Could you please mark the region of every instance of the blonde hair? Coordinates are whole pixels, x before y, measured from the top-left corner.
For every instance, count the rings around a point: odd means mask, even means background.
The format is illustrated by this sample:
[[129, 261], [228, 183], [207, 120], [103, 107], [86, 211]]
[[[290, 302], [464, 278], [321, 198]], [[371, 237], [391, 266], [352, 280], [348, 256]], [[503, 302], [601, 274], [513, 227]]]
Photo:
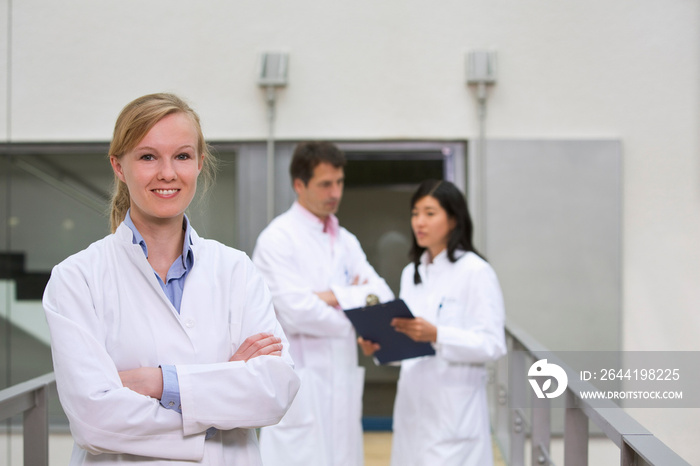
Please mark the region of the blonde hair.
[[[201, 175], [205, 192], [213, 182], [217, 163], [204, 139], [198, 115], [185, 101], [173, 94], [165, 93], [157, 93], [140, 97], [125, 106], [117, 119], [108, 155], [120, 159], [123, 155], [132, 150], [161, 119], [171, 114], [182, 113], [188, 116], [192, 121], [197, 132], [197, 155], [203, 158]], [[111, 203], [110, 222], [111, 231], [115, 232], [119, 224], [123, 221], [130, 206], [130, 196], [127, 186], [115, 175], [115, 179]]]

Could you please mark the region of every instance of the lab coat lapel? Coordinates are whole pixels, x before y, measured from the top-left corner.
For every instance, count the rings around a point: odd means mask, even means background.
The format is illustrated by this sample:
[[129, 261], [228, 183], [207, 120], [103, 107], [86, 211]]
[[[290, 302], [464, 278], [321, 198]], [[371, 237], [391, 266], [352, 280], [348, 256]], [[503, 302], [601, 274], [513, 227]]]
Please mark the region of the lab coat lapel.
[[186, 333], [180, 318], [179, 314], [165, 294], [157, 281], [158, 280], [153, 269], [148, 262], [140, 246], [132, 242], [133, 235], [129, 227], [122, 223], [119, 227], [117, 231], [126, 255], [138, 270], [165, 306], [170, 310], [170, 314], [176, 319], [182, 329]]
[[440, 304], [443, 287], [441, 281], [444, 277], [439, 277], [439, 270], [435, 270], [441, 264], [429, 264], [422, 262], [419, 266], [419, 272], [421, 276], [422, 286], [420, 286], [421, 291], [419, 294], [421, 301], [419, 315], [434, 324], [437, 324], [438, 308]]
[[338, 282], [338, 278], [333, 273], [338, 270], [337, 266], [337, 262], [341, 260], [338, 253], [340, 246], [337, 240], [335, 246], [336, 253], [334, 254], [331, 248], [329, 235], [323, 232], [323, 227], [317, 220], [304, 215], [304, 213], [294, 209], [294, 218], [298, 226], [296, 234], [303, 235], [305, 238], [303, 242], [307, 247], [309, 259], [314, 262], [319, 272], [318, 277], [323, 277], [321, 282], [315, 283], [315, 287], [319, 290], [327, 289], [327, 287]]
[[195, 231], [191, 228], [192, 253], [195, 258], [192, 269], [189, 272], [185, 281], [179, 314], [175, 311], [182, 328], [188, 333], [185, 327], [191, 326], [192, 319], [197, 319], [201, 317], [201, 311], [204, 299], [208, 298], [197, 294], [198, 290], [201, 291], [204, 287], [206, 283], [206, 278], [200, 273], [205, 271], [197, 267], [197, 259], [202, 259], [200, 245], [203, 245]]
[[[328, 276], [333, 277], [331, 285], [349, 286], [353, 277], [350, 277], [350, 271], [346, 263], [345, 251], [342, 243], [339, 238], [336, 238], [335, 244], [333, 246], [331, 256], [331, 262]], [[326, 238], [327, 239], [330, 248], [330, 238]]]

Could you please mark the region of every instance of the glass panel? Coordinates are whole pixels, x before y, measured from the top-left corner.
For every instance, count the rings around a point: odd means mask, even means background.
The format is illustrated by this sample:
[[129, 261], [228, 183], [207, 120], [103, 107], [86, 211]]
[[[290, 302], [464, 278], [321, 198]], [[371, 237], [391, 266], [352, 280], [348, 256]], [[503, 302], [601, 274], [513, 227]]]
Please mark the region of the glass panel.
[[[10, 199], [9, 250], [24, 256], [24, 272], [49, 273], [52, 267], [70, 255], [83, 249], [93, 242], [109, 233], [108, 217], [109, 199], [113, 177], [110, 165], [104, 154], [72, 154], [21, 156], [13, 159]], [[43, 288], [30, 293], [32, 297], [39, 298]]]
[[[236, 154], [232, 152], [217, 152], [216, 155], [220, 162], [215, 182], [211, 188], [205, 193], [200, 189], [197, 196], [188, 209], [187, 214], [193, 227], [201, 237], [216, 240], [231, 247], [236, 247], [237, 241], [237, 218], [235, 208], [237, 203], [236, 168]], [[201, 183], [198, 188], [202, 188]]]

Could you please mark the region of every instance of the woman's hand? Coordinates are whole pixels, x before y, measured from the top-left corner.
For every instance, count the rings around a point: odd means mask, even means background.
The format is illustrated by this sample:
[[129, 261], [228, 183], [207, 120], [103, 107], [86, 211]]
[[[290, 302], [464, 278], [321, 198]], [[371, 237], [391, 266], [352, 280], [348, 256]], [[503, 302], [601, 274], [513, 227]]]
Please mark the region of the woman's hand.
[[371, 356], [380, 349], [380, 345], [378, 343], [368, 340], [363, 339], [362, 337], [358, 337], [357, 341], [363, 352], [364, 356]]
[[135, 369], [118, 372], [124, 387], [128, 388], [140, 394], [160, 400], [162, 396], [163, 386], [163, 378], [161, 368], [157, 367], [143, 367]]
[[280, 338], [268, 333], [260, 333], [249, 337], [240, 345], [235, 354], [231, 357], [229, 361], [247, 361], [258, 356], [267, 355], [281, 356], [283, 346]]
[[394, 318], [391, 322], [392, 327], [397, 331], [405, 334], [414, 341], [421, 342], [436, 342], [437, 338], [437, 327], [421, 317], [414, 318]]

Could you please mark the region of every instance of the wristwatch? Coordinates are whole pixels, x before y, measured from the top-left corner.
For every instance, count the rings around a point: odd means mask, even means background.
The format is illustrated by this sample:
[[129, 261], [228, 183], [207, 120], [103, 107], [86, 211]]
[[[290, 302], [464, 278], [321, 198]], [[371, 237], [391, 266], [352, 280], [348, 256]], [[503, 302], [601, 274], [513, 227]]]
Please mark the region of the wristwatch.
[[366, 305], [369, 306], [375, 305], [380, 303], [378, 296], [375, 294], [368, 294], [366, 298]]

